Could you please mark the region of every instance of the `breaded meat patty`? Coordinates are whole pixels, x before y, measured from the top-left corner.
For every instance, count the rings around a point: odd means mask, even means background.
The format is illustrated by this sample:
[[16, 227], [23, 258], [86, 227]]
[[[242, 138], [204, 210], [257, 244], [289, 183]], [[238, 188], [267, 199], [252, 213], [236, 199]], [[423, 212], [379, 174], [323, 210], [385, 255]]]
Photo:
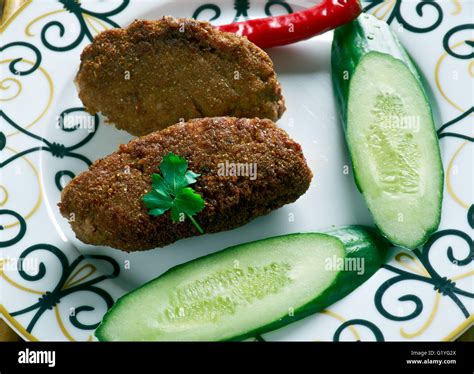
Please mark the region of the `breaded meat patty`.
[[112, 123], [134, 135], [142, 135], [161, 129], [178, 122], [202, 117], [226, 116], [267, 118], [275, 121], [280, 118], [285, 109], [284, 101], [272, 62], [266, 53], [245, 38], [217, 30], [208, 23], [187, 19], [176, 19], [172, 17], [166, 17], [156, 21], [135, 20], [128, 28], [107, 30], [99, 34], [82, 52], [80, 68], [76, 78], [79, 96], [88, 112], [92, 114], [100, 112]]
[[[143, 196], [151, 190], [151, 173], [160, 173], [160, 164], [163, 158], [171, 152], [187, 160], [189, 170], [201, 175], [192, 186], [205, 200], [205, 208], [193, 217], [207, 234], [233, 229], [286, 204], [294, 202], [308, 189], [312, 176], [299, 145], [271, 121], [266, 119], [240, 119], [228, 117], [198, 119], [173, 125], [164, 130], [152, 133], [120, 146], [119, 150], [105, 158], [97, 161], [86, 171], [76, 177], [64, 188], [59, 205], [61, 213], [66, 218], [75, 217], [70, 223], [77, 237], [85, 243], [112, 247], [127, 251], [135, 251], [161, 247], [181, 239], [200, 234], [189, 220], [173, 224], [169, 211], [160, 216], [151, 216], [143, 202]], [[252, 173], [237, 173], [236, 170], [253, 170]]]

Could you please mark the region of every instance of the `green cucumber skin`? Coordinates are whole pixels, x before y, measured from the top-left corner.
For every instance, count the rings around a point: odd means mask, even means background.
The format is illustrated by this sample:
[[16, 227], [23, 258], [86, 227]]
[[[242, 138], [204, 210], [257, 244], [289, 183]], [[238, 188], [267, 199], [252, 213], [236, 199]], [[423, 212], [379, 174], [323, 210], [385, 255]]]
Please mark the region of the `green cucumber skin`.
[[346, 251], [346, 258], [363, 258], [365, 263], [365, 270], [363, 274], [359, 275], [355, 272], [343, 271], [339, 273], [331, 285], [314, 299], [295, 310], [293, 316], [288, 315], [267, 325], [261, 327], [244, 335], [233, 338], [228, 340], [234, 341], [238, 341], [254, 337], [277, 329], [321, 311], [332, 304], [340, 300], [349, 294], [361, 285], [373, 275], [381, 266], [384, 262], [390, 244], [373, 229], [365, 226], [352, 225], [331, 230], [324, 233], [338, 238], [343, 244]]
[[[244, 334], [226, 339], [226, 341], [241, 341], [279, 328], [318, 312], [335, 302], [343, 298], [363, 283], [377, 271], [383, 263], [390, 244], [373, 229], [365, 226], [347, 226], [322, 233], [338, 238], [343, 244], [346, 251], [346, 258], [354, 258], [358, 257], [364, 259], [364, 273], [360, 275], [355, 272], [343, 271], [339, 272], [331, 285], [314, 299], [310, 302], [302, 306], [295, 310], [293, 316], [287, 315], [271, 323], [248, 332]], [[215, 255], [215, 252], [169, 269], [163, 274], [139, 287], [138, 289], [142, 288], [166, 275], [204, 258]], [[114, 308], [119, 306], [128, 293], [117, 300], [115, 304], [105, 315], [95, 334], [99, 341], [108, 341], [101, 335], [101, 328], [107, 320], [108, 316], [112, 313]], [[225, 248], [223, 251], [232, 250], [237, 248], [241, 245]], [[294, 235], [301, 235], [298, 233], [281, 236], [286, 237]]]
[[[361, 59], [369, 52], [377, 52], [387, 54], [404, 62], [409, 69], [416, 78], [420, 85], [427, 101], [428, 99], [422, 83], [421, 77], [417, 67], [397, 38], [391, 31], [388, 24], [368, 14], [363, 14], [350, 23], [335, 29], [334, 34], [331, 53], [331, 62], [333, 86], [336, 94], [337, 101], [342, 112], [343, 122], [345, 127], [347, 124], [346, 112], [349, 93], [350, 79], [353, 75]], [[373, 33], [373, 39], [369, 40], [366, 36]], [[349, 79], [344, 79], [344, 72], [347, 72]]]
[[[390, 29], [387, 23], [369, 14], [362, 14], [354, 21], [338, 28], [334, 32], [331, 54], [332, 81], [337, 103], [341, 111], [344, 130], [347, 130], [347, 105], [349, 100], [351, 79], [361, 59], [369, 53], [378, 53], [388, 55], [403, 62], [416, 79], [427, 103], [429, 103], [428, 96], [424, 87], [422, 78], [418, 68], [404, 47]], [[431, 228], [427, 230], [424, 240], [418, 244], [423, 245], [431, 234], [435, 232], [439, 226], [441, 218], [442, 194], [436, 219]], [[439, 190], [443, 192], [444, 180], [444, 171], [439, 146], [437, 144], [437, 162], [441, 175], [439, 182]], [[356, 168], [353, 169], [355, 183], [360, 193], [364, 194]], [[346, 138], [346, 142], [351, 159], [353, 159], [353, 153], [350, 146], [350, 142]], [[429, 105], [433, 125], [434, 123], [431, 105]], [[344, 79], [344, 73], [348, 74], [348, 79]], [[366, 36], [371, 35], [371, 40]]]

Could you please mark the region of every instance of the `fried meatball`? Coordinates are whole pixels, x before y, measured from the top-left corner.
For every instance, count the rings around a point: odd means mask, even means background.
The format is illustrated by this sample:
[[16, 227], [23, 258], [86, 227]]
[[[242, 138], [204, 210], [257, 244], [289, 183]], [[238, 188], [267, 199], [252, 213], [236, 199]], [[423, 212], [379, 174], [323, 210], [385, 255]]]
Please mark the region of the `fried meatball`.
[[285, 109], [284, 100], [270, 59], [266, 53], [245, 38], [217, 30], [208, 23], [187, 19], [176, 19], [171, 16], [157, 21], [136, 20], [127, 29], [113, 29], [102, 32], [82, 51], [80, 68], [76, 78], [79, 96], [88, 112], [92, 114], [100, 112], [120, 129], [125, 130], [134, 135], [143, 135], [161, 129], [178, 122], [195, 118], [224, 116], [269, 118], [274, 121], [281, 117]]
[[[165, 246], [180, 239], [200, 234], [188, 219], [173, 224], [169, 211], [160, 216], [151, 216], [143, 202], [143, 196], [151, 190], [151, 173], [160, 173], [160, 161], [171, 152], [186, 159], [190, 170], [201, 175], [192, 187], [205, 199], [205, 208], [194, 217], [206, 234], [220, 232], [241, 226], [258, 216], [264, 215], [279, 207], [295, 201], [308, 189], [312, 176], [299, 145], [271, 121], [266, 119], [240, 119], [228, 117], [219, 117], [193, 120], [189, 122], [176, 124], [164, 130], [152, 133], [120, 146], [119, 150], [105, 158], [97, 161], [86, 171], [76, 177], [63, 189], [59, 205], [61, 213], [66, 218], [75, 217], [70, 223], [78, 238], [87, 244], [104, 245], [127, 251], [136, 251]], [[252, 167], [256, 171], [254, 175], [232, 172], [242, 165]]]

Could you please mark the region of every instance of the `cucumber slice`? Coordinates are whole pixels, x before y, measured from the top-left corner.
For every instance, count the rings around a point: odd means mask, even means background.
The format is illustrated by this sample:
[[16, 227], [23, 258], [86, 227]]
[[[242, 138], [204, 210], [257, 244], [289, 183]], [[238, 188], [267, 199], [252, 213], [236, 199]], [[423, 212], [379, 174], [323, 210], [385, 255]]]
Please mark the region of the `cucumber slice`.
[[97, 338], [102, 341], [196, 341], [239, 340], [277, 328], [316, 312], [345, 296], [365, 281], [381, 266], [387, 245], [384, 239], [369, 228], [353, 226], [325, 233], [292, 234], [239, 245], [192, 261], [171, 269], [162, 275], [119, 299], [106, 315], [96, 331]]
[[443, 168], [431, 108], [421, 82], [417, 69], [400, 43], [390, 30], [387, 24], [369, 15], [361, 15], [357, 20], [336, 30], [332, 48], [332, 67], [333, 81], [345, 124], [345, 135], [352, 161], [356, 184], [365, 197], [369, 209], [378, 228], [393, 244], [412, 249], [424, 244], [432, 233], [437, 229], [440, 221], [443, 187]]

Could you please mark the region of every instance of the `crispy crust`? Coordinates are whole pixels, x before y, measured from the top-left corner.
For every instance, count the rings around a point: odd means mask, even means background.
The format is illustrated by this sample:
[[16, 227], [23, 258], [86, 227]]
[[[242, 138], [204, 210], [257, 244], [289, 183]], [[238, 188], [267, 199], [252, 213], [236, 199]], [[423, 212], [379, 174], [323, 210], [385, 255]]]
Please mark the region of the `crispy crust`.
[[[308, 189], [312, 175], [307, 165], [300, 146], [270, 120], [219, 117], [201, 119], [174, 125], [162, 131], [158, 131], [120, 146], [118, 151], [92, 165], [89, 170], [74, 178], [63, 191], [60, 206], [61, 214], [68, 219], [74, 213], [74, 221], [69, 221], [78, 238], [85, 243], [109, 246], [127, 251], [135, 251], [164, 246], [180, 239], [196, 235], [197, 231], [189, 221], [173, 224], [168, 212], [158, 217], [150, 216], [142, 201], [142, 196], [151, 190], [151, 174], [159, 172], [159, 165], [163, 157], [171, 152], [186, 158], [190, 170], [201, 174], [193, 188], [207, 201], [204, 210], [196, 215], [196, 219], [207, 234], [231, 229], [245, 224], [254, 218], [294, 201]], [[257, 178], [253, 181], [247, 176], [231, 176], [219, 175], [219, 164], [227, 162], [234, 163], [257, 163]]]
[[110, 122], [134, 135], [143, 135], [181, 121], [195, 118], [219, 116], [252, 117], [266, 118], [276, 121], [284, 113], [285, 105], [271, 60], [265, 52], [243, 37], [219, 31], [206, 22], [168, 17], [155, 21], [136, 20], [127, 29], [113, 29], [102, 32], [82, 51], [80, 68], [76, 78], [80, 98], [90, 114], [101, 112]]

